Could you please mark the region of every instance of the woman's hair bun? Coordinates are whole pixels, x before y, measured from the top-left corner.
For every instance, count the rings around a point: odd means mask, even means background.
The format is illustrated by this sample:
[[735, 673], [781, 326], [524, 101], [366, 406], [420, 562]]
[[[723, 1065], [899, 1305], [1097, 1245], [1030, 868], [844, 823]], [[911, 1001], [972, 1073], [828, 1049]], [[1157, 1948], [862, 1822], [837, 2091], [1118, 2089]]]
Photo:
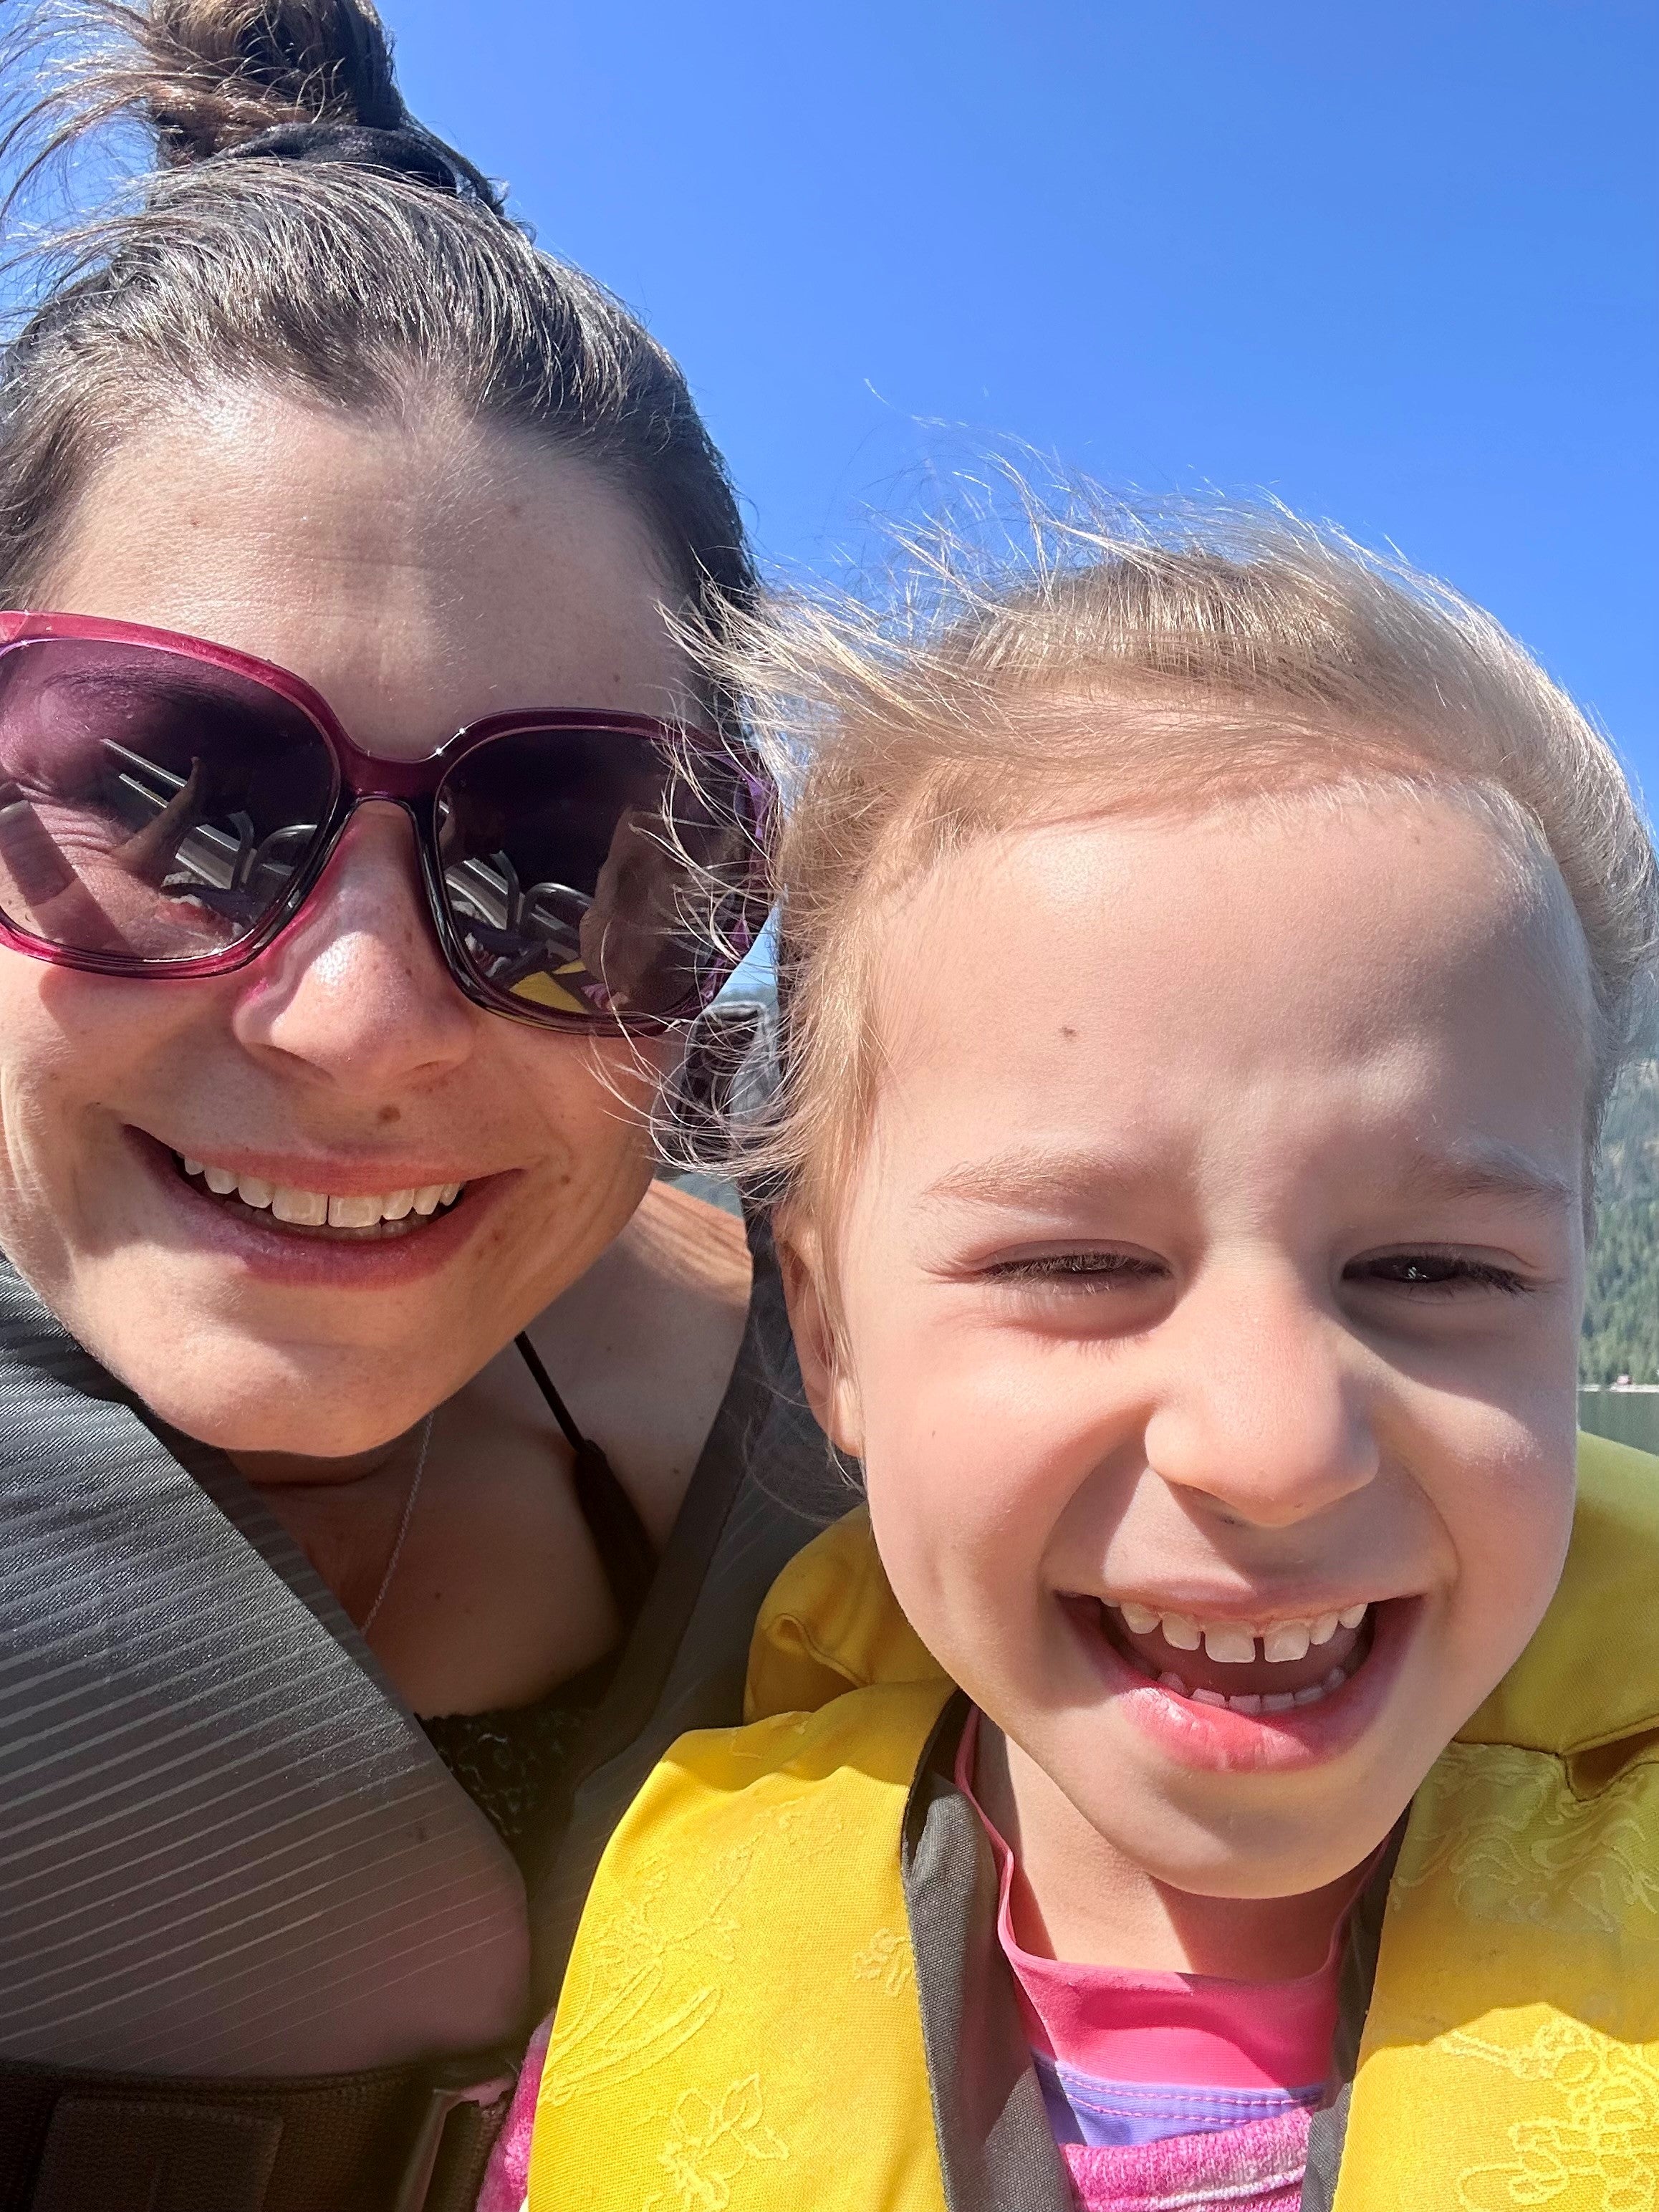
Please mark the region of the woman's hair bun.
[[636, 506], [693, 606], [747, 605], [756, 582], [733, 492], [678, 369], [641, 325], [596, 283], [538, 248], [505, 208], [503, 189], [410, 116], [397, 88], [388, 39], [372, 0], [0, 0], [0, 268], [14, 274], [7, 304], [35, 296], [0, 356], [0, 605], [25, 605], [47, 574], [64, 519], [114, 445], [162, 408], [214, 387], [258, 385], [358, 413], [405, 409], [416, 392], [556, 450], [578, 452]]
[[389, 171], [461, 198], [507, 220], [501, 191], [478, 168], [414, 119], [397, 88], [390, 39], [372, 0], [42, 0], [0, 44], [0, 166], [12, 172], [0, 199], [0, 222], [21, 202], [36, 177], [86, 138], [125, 118], [147, 127], [161, 171], [189, 170], [222, 155], [241, 153]]
[[161, 159], [168, 167], [198, 161], [280, 125], [324, 121], [396, 131], [410, 119], [395, 82], [389, 39], [370, 0], [152, 0], [147, 10], [124, 10], [145, 82], [134, 82], [130, 96], [155, 127]]

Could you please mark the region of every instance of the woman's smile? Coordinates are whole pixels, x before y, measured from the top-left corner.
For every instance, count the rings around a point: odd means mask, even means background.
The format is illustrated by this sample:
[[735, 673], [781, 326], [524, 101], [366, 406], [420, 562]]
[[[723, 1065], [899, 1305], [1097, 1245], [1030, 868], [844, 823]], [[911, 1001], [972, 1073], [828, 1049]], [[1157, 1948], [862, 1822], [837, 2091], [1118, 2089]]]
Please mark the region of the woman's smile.
[[428, 1162], [337, 1164], [244, 1154], [210, 1165], [131, 1126], [127, 1140], [149, 1182], [161, 1192], [173, 1221], [182, 1224], [192, 1244], [233, 1261], [245, 1272], [272, 1284], [314, 1288], [386, 1289], [437, 1273], [460, 1256], [528, 1171], [516, 1168], [468, 1176]]
[[[177, 1152], [173, 1154], [183, 1176], [235, 1210], [270, 1213], [271, 1223], [307, 1235], [386, 1237], [415, 1233], [441, 1210], [456, 1205], [467, 1184], [466, 1179], [424, 1181], [411, 1176], [394, 1188], [344, 1191], [307, 1188], [260, 1169], [236, 1168], [200, 1160]], [[329, 1176], [330, 1185], [347, 1178]]]

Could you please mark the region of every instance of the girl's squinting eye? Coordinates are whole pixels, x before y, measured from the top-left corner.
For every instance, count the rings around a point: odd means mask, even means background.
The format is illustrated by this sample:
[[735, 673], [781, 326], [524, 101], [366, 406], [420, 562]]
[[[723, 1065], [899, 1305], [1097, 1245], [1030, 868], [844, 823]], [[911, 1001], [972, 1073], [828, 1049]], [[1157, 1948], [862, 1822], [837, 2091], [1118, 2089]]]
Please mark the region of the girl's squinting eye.
[[1149, 1257], [1113, 1250], [1059, 1253], [994, 1263], [984, 1271], [989, 1280], [1042, 1288], [1096, 1290], [1105, 1288], [1135, 1287], [1163, 1279], [1168, 1272], [1163, 1264]]
[[1510, 1294], [1528, 1291], [1534, 1286], [1516, 1271], [1456, 1254], [1419, 1251], [1379, 1255], [1351, 1262], [1343, 1271], [1344, 1281], [1431, 1295], [1453, 1295], [1461, 1291], [1497, 1291]]

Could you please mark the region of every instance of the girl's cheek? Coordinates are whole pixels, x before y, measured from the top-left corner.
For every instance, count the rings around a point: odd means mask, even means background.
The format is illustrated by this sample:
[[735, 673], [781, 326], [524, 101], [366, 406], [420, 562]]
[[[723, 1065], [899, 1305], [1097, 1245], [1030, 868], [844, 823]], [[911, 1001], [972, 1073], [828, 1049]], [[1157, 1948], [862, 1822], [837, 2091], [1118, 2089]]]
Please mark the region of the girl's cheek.
[[1495, 1685], [1529, 1642], [1555, 1591], [1571, 1538], [1576, 1490], [1576, 1438], [1569, 1425], [1554, 1437], [1510, 1431], [1506, 1425], [1496, 1433], [1472, 1435], [1449, 1463], [1479, 1468], [1480, 1481], [1453, 1481], [1438, 1504], [1456, 1553], [1459, 1594], [1472, 1659], [1484, 1685]]
[[868, 1409], [865, 1476], [873, 1531], [890, 1581], [912, 1625], [947, 1665], [964, 1633], [978, 1643], [1000, 1642], [1004, 1628], [1025, 1613], [1054, 1520], [1053, 1506], [1020, 1455], [1021, 1435], [1029, 1449], [1030, 1424], [999, 1420], [997, 1413], [975, 1401], [969, 1387], [929, 1392], [917, 1377], [900, 1418], [883, 1418], [880, 1405]]

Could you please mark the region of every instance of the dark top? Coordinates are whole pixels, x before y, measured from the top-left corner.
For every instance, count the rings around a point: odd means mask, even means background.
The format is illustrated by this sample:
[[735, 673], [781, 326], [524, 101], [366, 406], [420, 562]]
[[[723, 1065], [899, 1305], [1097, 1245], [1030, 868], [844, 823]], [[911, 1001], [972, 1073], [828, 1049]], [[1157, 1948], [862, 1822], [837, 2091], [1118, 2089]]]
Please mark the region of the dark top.
[[[527, 1843], [544, 1836], [574, 1752], [617, 1670], [615, 1651], [535, 1702], [524, 1707], [422, 1717], [420, 1725], [453, 1776], [487, 1816], [522, 1868]], [[574, 1493], [622, 1620], [624, 1641], [637, 1620], [657, 1566], [656, 1551], [629, 1495], [602, 1449], [578, 1428], [527, 1334], [520, 1334], [516, 1346], [573, 1452]]]
[[616, 1672], [616, 1656], [612, 1653], [542, 1698], [525, 1707], [421, 1718], [421, 1727], [448, 1770], [489, 1820], [522, 1867], [527, 1844], [542, 1835], [556, 1806], [574, 1752]]
[[[732, 1377], [659, 1560], [633, 1559], [636, 1600], [613, 1668], [522, 1712], [416, 1726], [338, 1602], [289, 1535], [223, 1455], [170, 1429], [82, 1348], [10, 1267], [0, 1265], [0, 2061], [118, 2076], [350, 2076], [420, 2054], [480, 2051], [522, 2033], [550, 2008], [591, 1874], [617, 1820], [676, 1735], [739, 1721], [750, 1632], [766, 1589], [799, 1546], [855, 1500], [804, 1407], [770, 1236], [754, 1218], [750, 1315]], [[292, 2177], [270, 2203], [362, 2202]], [[278, 2169], [304, 2166], [314, 2138], [297, 2123], [283, 2134]], [[611, 1493], [590, 1467], [591, 1527]], [[0, 2203], [11, 2137], [0, 2123]], [[46, 2122], [22, 2146], [32, 2172]]]

